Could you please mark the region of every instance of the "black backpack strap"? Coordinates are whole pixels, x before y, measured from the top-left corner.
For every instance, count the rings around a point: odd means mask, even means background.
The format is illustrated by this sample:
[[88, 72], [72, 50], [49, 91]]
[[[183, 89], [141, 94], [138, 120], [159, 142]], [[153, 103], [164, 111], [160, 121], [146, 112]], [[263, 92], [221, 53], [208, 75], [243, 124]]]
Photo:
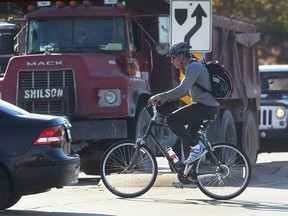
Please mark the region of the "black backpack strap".
[[[210, 92], [208, 93], [212, 94], [211, 91], [210, 91], [204, 87], [199, 84], [200, 83], [195, 82], [194, 84], [201, 90], [204, 92]], [[206, 66], [206, 61], [204, 59], [201, 61], [196, 58], [193, 57], [189, 63], [189, 64], [195, 62], [195, 61], [200, 62], [205, 66]]]
[[188, 64], [195, 62], [201, 62], [196, 58], [194, 57], [193, 56]]

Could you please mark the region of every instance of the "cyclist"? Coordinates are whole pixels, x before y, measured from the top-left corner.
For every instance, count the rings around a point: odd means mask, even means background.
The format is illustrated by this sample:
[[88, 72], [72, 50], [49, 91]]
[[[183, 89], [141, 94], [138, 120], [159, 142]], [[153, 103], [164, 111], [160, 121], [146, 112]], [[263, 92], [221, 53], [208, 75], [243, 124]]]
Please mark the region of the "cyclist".
[[[187, 159], [182, 163], [189, 164], [200, 158], [204, 154], [208, 151], [202, 143], [196, 143], [196, 141], [189, 131], [191, 128], [192, 134], [196, 133], [201, 121], [207, 118], [215, 118], [218, 112], [219, 104], [208, 91], [203, 91], [195, 84], [196, 82], [203, 87], [211, 92], [211, 87], [209, 74], [204, 64], [194, 59], [190, 52], [190, 46], [185, 42], [181, 42], [172, 46], [167, 56], [171, 58], [171, 63], [178, 69], [182, 69], [185, 75], [180, 84], [176, 87], [170, 90], [152, 96], [148, 101], [149, 104], [157, 104], [161, 105], [167, 101], [179, 99], [186, 95], [189, 92], [192, 102], [186, 106], [182, 107], [168, 115], [166, 119], [166, 122], [171, 131], [181, 138], [183, 145], [190, 145], [190, 153]], [[185, 127], [189, 124], [189, 128]]]

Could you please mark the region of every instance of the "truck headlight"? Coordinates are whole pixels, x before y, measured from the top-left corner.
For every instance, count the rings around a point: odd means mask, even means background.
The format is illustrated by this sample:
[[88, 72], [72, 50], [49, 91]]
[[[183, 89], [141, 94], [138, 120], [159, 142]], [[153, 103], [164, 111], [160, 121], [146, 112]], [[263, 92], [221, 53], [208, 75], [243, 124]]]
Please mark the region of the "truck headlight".
[[286, 113], [286, 112], [285, 108], [281, 107], [280, 107], [276, 109], [274, 115], [275, 113], [275, 116], [279, 119], [283, 119], [285, 117]]
[[115, 103], [117, 99], [117, 95], [114, 93], [116, 92], [110, 91], [106, 93], [105, 92], [104, 98], [106, 103], [110, 104], [114, 104]]
[[119, 89], [99, 89], [97, 95], [99, 100], [98, 101], [98, 105], [101, 106], [119, 106], [121, 103], [121, 93]]

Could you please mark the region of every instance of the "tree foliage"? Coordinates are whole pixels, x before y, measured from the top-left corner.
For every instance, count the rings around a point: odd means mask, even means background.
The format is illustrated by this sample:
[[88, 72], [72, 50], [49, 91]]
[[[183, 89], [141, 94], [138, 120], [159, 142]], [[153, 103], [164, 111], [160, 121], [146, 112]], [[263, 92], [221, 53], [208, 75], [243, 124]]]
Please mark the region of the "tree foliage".
[[287, 40], [288, 32], [288, 5], [286, 0], [254, 0], [250, 1], [238, 0], [212, 0], [213, 6], [213, 13], [216, 14], [229, 17], [230, 16], [235, 16], [248, 18], [253, 21], [256, 25], [258, 32], [261, 32], [261, 40], [258, 45], [259, 51], [259, 63], [262, 64], [284, 63], [288, 63], [288, 38]]

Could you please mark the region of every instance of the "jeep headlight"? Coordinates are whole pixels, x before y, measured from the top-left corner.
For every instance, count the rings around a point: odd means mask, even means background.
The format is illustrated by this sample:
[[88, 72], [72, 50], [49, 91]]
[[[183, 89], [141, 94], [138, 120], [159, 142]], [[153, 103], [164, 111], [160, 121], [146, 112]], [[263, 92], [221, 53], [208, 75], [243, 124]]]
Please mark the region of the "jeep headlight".
[[119, 89], [99, 89], [97, 95], [99, 100], [98, 101], [98, 105], [103, 107], [104, 106], [119, 106], [121, 103], [121, 93]]
[[285, 108], [281, 107], [280, 107], [276, 109], [274, 115], [275, 113], [275, 116], [279, 119], [283, 119], [285, 117], [286, 113], [286, 112]]

